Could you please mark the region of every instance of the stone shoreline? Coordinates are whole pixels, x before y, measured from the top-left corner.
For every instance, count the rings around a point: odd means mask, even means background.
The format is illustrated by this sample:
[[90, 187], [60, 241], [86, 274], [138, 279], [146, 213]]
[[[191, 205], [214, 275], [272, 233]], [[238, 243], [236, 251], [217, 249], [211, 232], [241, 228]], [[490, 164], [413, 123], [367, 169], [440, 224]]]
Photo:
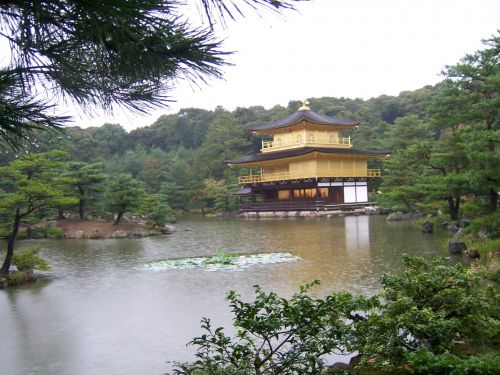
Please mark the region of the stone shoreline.
[[19, 239], [41, 239], [45, 238], [56, 239], [103, 239], [107, 238], [122, 239], [134, 239], [154, 236], [171, 234], [175, 232], [175, 227], [171, 225], [165, 225], [160, 227], [154, 228], [143, 223], [126, 222], [115, 225], [109, 222], [97, 220], [55, 220], [51, 221], [43, 222], [35, 226], [22, 229], [22, 237]]
[[307, 211], [252, 211], [234, 214], [235, 217], [244, 218], [296, 218], [319, 217], [325, 217], [330, 218], [348, 216], [373, 215], [381, 214], [380, 209], [373, 207], [367, 207], [350, 210], [329, 210]]

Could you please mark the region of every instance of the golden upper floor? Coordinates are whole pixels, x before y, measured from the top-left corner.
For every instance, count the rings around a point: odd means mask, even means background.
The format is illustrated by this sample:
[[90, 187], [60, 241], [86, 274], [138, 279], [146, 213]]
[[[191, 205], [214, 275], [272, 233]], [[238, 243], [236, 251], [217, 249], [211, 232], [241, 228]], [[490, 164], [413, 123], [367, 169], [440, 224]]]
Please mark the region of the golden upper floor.
[[272, 140], [263, 140], [262, 145], [261, 152], [271, 152], [306, 147], [348, 148], [352, 147], [351, 141], [350, 137], [345, 137], [341, 135], [340, 131], [355, 128], [360, 124], [356, 121], [331, 117], [316, 113], [304, 105], [300, 110], [282, 119], [266, 124], [250, 128], [255, 134], [262, 135], [272, 136]]
[[297, 129], [287, 132], [275, 133], [272, 141], [262, 141], [262, 145], [261, 152], [270, 152], [305, 147], [327, 147], [348, 148], [352, 148], [350, 137], [339, 137], [338, 131], [317, 130], [304, 127], [303, 129]]
[[[236, 165], [249, 168], [249, 175], [240, 177], [240, 183], [246, 184], [275, 181], [316, 178], [357, 178], [371, 178], [380, 176], [380, 169], [368, 169], [368, 160], [390, 154], [390, 150], [357, 150], [352, 148], [351, 139], [342, 135], [341, 131], [357, 128], [359, 124], [357, 121], [335, 118], [319, 114], [304, 106], [298, 111], [280, 120], [250, 128], [255, 134], [272, 136], [272, 140], [264, 140], [262, 144], [261, 153], [225, 161], [231, 165]], [[260, 169], [252, 172], [252, 168]]]

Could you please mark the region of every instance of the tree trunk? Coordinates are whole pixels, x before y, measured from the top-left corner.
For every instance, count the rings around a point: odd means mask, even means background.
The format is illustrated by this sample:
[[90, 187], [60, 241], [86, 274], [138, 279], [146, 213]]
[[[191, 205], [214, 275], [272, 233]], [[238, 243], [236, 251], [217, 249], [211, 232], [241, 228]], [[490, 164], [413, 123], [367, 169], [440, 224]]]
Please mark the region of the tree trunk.
[[80, 220], [84, 220], [84, 201], [85, 200], [81, 199], [79, 201], [79, 216]]
[[123, 212], [119, 212], [116, 217], [113, 223], [113, 225], [118, 225], [123, 215]]
[[494, 212], [493, 213], [497, 211], [498, 203], [498, 194], [494, 188], [490, 188], [490, 205], [489, 203], [490, 212]]
[[85, 191], [81, 188], [83, 187], [79, 186], [79, 197], [80, 195], [79, 202], [79, 214], [80, 220], [84, 220], [85, 216], [84, 212], [85, 196]]
[[[489, 206], [490, 212], [495, 212], [497, 211], [498, 201], [498, 194], [496, 190], [492, 187], [490, 187], [489, 198], [490, 201]], [[487, 119], [486, 122], [486, 130], [489, 131], [493, 131], [493, 125], [495, 121], [492, 119]], [[489, 139], [488, 142], [488, 151], [491, 152], [495, 152], [495, 144], [493, 140], [494, 139]]]
[[454, 220], [458, 220], [459, 216], [460, 197], [457, 197], [454, 202], [452, 195], [451, 197], [451, 195], [447, 197], [447, 199], [448, 203], [450, 212], [451, 220], [456, 221]]
[[20, 210], [16, 208], [16, 212], [13, 225], [12, 227], [12, 231], [8, 239], [7, 248], [7, 253], [0, 271], [0, 274], [4, 275], [8, 275], [12, 261], [14, 250], [15, 242], [18, 232], [20, 226], [21, 218]]
[[64, 215], [64, 211], [61, 209], [59, 210], [58, 211], [58, 217], [57, 215], [58, 220], [63, 220], [65, 219]]

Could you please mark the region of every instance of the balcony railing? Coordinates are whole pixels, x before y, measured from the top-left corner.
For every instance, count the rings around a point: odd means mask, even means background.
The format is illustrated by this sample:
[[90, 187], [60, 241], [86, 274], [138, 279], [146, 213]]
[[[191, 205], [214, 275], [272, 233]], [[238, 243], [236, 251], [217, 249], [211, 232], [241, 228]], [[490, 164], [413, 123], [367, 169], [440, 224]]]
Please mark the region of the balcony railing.
[[263, 182], [280, 181], [309, 178], [346, 177], [381, 177], [380, 169], [366, 169], [362, 168], [358, 169], [346, 168], [331, 170], [318, 170], [314, 172], [305, 171], [270, 173], [259, 174], [239, 177], [239, 184], [246, 184]]
[[278, 140], [270, 141], [262, 141], [262, 147], [261, 151], [264, 152], [276, 151], [286, 149], [292, 149], [294, 148], [311, 146], [318, 147], [329, 147], [348, 148], [352, 148], [350, 137], [341, 138], [333, 137], [327, 138], [307, 139], [295, 141], [283, 141]]

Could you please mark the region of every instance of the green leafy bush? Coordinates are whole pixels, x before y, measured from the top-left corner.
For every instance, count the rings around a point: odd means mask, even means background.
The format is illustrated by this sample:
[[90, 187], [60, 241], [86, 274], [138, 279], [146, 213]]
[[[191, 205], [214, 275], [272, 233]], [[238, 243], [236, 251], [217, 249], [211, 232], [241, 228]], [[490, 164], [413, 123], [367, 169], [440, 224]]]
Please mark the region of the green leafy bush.
[[500, 252], [500, 238], [492, 239], [485, 238], [481, 238], [475, 239], [467, 238], [466, 241], [467, 249], [471, 251], [477, 251], [481, 258], [485, 258], [488, 259], [496, 255], [495, 254]]
[[402, 275], [384, 275], [382, 279], [383, 289], [378, 297], [378, 301], [366, 312], [367, 318], [357, 324], [357, 341], [355, 346], [363, 355], [363, 364], [368, 367], [391, 367], [404, 371], [411, 353], [428, 353], [429, 356], [445, 354], [454, 351], [459, 343], [468, 345], [477, 349], [494, 345], [500, 334], [500, 299], [491, 286], [486, 285], [478, 273], [460, 264], [449, 265], [445, 259], [439, 258], [429, 261], [422, 258], [404, 256], [403, 260], [406, 270]]
[[350, 365], [346, 368], [327, 370], [332, 374], [498, 374], [500, 367], [500, 357], [496, 354], [500, 341], [500, 299], [492, 286], [498, 278], [491, 277], [495, 270], [468, 268], [460, 264], [452, 265], [443, 257], [428, 261], [422, 258], [404, 256], [405, 271], [400, 275], [384, 275], [381, 280], [383, 288], [376, 296], [368, 298], [343, 292], [334, 294], [323, 299], [309, 297], [307, 293], [311, 285], [307, 285], [289, 299], [280, 298], [274, 293], [265, 293], [257, 286], [255, 300], [249, 303], [243, 302], [234, 291], [227, 296], [234, 315], [235, 337], [228, 337], [222, 328], [212, 328], [209, 318], [201, 320], [204, 334], [192, 340], [191, 344], [197, 347], [196, 359], [193, 363], [176, 364], [175, 374], [323, 374], [324, 366], [323, 355], [335, 353], [362, 353], [360, 365]]
[[34, 232], [42, 235], [43, 237], [48, 238], [62, 239], [64, 236], [64, 232], [61, 228], [53, 227], [37, 227], [33, 228]]
[[21, 252], [17, 252], [14, 254], [12, 263], [17, 267], [19, 271], [38, 269], [39, 270], [49, 270], [50, 268], [49, 264], [47, 260], [38, 256], [38, 254], [41, 248], [39, 247], [31, 247]]
[[414, 374], [431, 375], [493, 375], [500, 374], [500, 363], [499, 356], [492, 353], [477, 355], [468, 357], [458, 356], [452, 353], [434, 354], [428, 351], [420, 351], [408, 355], [408, 366]]
[[227, 336], [222, 328], [213, 328], [208, 318], [202, 319], [202, 328], [206, 333], [190, 341], [192, 345], [197, 346], [196, 362], [176, 365], [174, 374], [321, 374], [324, 368], [323, 356], [333, 352], [348, 352], [352, 350], [348, 339], [351, 335], [351, 324], [345, 323], [364, 299], [354, 297], [348, 293], [340, 293], [321, 299], [308, 296], [307, 292], [314, 283], [301, 288], [300, 292], [295, 294], [288, 300], [280, 297], [275, 293], [265, 293], [256, 285], [255, 290], [255, 300], [249, 303], [243, 302], [235, 292], [230, 292], [227, 297], [234, 315], [234, 324], [238, 333], [233, 337]]
[[449, 215], [441, 215], [439, 216], [435, 216], [429, 217], [425, 216], [413, 221], [413, 224], [418, 227], [422, 227], [423, 222], [431, 222], [433, 225], [435, 231], [443, 228], [445, 223], [450, 221]]
[[236, 196], [232, 194], [228, 187], [224, 186], [216, 188], [215, 195], [215, 201], [214, 206], [217, 210], [222, 211], [233, 211], [238, 209], [238, 204]]
[[497, 213], [493, 213], [482, 217], [473, 221], [469, 226], [465, 228], [465, 232], [469, 234], [476, 234], [482, 231], [486, 231], [489, 237], [493, 239], [500, 238], [500, 214], [498, 211]]
[[488, 209], [487, 205], [483, 202], [476, 200], [471, 200], [463, 203], [460, 205], [461, 216], [465, 217], [474, 218], [480, 217], [488, 213]]

